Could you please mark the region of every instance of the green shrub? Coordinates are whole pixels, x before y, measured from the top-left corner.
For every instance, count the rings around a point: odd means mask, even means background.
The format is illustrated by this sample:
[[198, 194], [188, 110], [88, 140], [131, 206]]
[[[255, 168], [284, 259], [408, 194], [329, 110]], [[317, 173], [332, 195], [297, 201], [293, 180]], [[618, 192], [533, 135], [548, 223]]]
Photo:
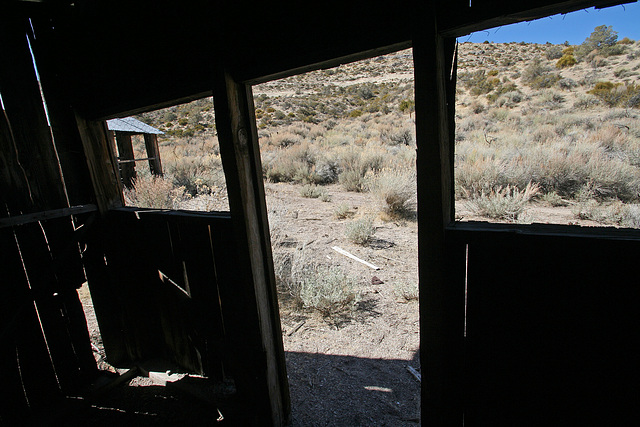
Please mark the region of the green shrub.
[[373, 224], [373, 220], [370, 218], [361, 218], [352, 221], [345, 226], [345, 234], [348, 240], [356, 244], [365, 246], [371, 239], [375, 233], [376, 230]]
[[409, 112], [410, 113], [414, 111], [415, 109], [415, 103], [413, 100], [407, 99], [403, 99], [399, 104], [399, 110], [403, 113]]
[[568, 54], [563, 56], [557, 61], [556, 66], [556, 67], [561, 69], [569, 67], [574, 66], [577, 62], [576, 58], [572, 55]]
[[584, 57], [597, 50], [600, 55], [605, 56], [610, 56], [622, 53], [623, 46], [616, 44], [618, 36], [616, 31], [613, 30], [611, 26], [602, 25], [596, 27], [589, 37], [576, 49], [576, 54], [580, 58]]
[[622, 83], [602, 82], [598, 82], [593, 89], [586, 92], [593, 95], [594, 95], [611, 107], [640, 107], [640, 86], [633, 83], [624, 86]]

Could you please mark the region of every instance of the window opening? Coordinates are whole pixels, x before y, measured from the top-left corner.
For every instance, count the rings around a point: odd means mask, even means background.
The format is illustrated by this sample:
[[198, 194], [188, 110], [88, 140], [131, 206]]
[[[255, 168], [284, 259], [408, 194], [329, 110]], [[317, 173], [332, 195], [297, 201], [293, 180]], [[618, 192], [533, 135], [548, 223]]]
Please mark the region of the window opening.
[[417, 266], [417, 243], [413, 63], [411, 49], [400, 52], [269, 82], [253, 87], [254, 97], [282, 325], [292, 403], [292, 417], [316, 424], [352, 425], [378, 423], [397, 424], [407, 419], [419, 419], [420, 384], [407, 367], [419, 370], [419, 332]]
[[222, 165], [216, 131], [212, 97], [208, 97], [187, 103], [145, 113], [132, 117], [117, 119], [108, 121], [108, 125], [117, 154], [120, 171], [124, 186], [125, 205], [148, 208], [188, 210], [195, 211], [229, 211], [226, 183]]
[[541, 223], [640, 228], [640, 44], [637, 31], [626, 22], [640, 16], [640, 9], [636, 4], [591, 13], [582, 11], [476, 33], [466, 37], [460, 37], [456, 95], [455, 177], [456, 215], [458, 220], [522, 223]]

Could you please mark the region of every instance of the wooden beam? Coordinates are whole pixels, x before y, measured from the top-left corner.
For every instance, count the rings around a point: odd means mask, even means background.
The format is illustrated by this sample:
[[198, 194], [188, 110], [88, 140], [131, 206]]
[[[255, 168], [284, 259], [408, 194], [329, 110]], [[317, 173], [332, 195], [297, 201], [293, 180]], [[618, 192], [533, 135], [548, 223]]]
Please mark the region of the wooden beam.
[[464, 322], [464, 247], [448, 242], [445, 230], [447, 225], [454, 219], [453, 202], [453, 144], [451, 127], [453, 110], [451, 103], [455, 80], [451, 81], [451, 68], [454, 55], [455, 40], [442, 38], [438, 33], [433, 5], [426, 5], [416, 14], [420, 20], [414, 23], [416, 31], [413, 47], [415, 82], [418, 204], [419, 236], [419, 278], [420, 300], [421, 364], [423, 374], [421, 411], [423, 424], [437, 426], [463, 424], [462, 390], [462, 361]]
[[94, 205], [85, 205], [83, 206], [74, 206], [72, 207], [33, 213], [4, 218], [0, 218], [0, 228], [17, 226], [40, 221], [45, 221], [72, 215], [77, 215], [96, 211], [97, 207]]
[[113, 150], [113, 146], [109, 137], [106, 122], [102, 121], [89, 121], [76, 114], [76, 120], [84, 149], [99, 210], [104, 214], [109, 208], [120, 207], [124, 205], [122, 190], [122, 184], [119, 178], [116, 159]]
[[135, 164], [134, 159], [135, 159], [132, 141], [132, 135], [129, 133], [116, 131], [115, 136], [118, 152], [119, 165], [120, 175], [124, 186], [128, 188], [132, 188], [136, 177]]
[[[516, 23], [528, 21], [562, 13], [570, 13], [595, 6], [610, 7], [612, 2], [608, 0], [567, 0], [563, 1], [545, 0], [533, 0], [525, 2], [515, 2], [508, 0], [474, 0], [470, 2], [466, 0], [455, 0], [454, 5], [450, 2], [441, 2], [438, 15], [439, 30], [442, 35], [448, 37], [459, 37], [474, 32]], [[638, 0], [629, 0], [621, 3], [633, 3]], [[451, 13], [452, 8], [455, 8], [455, 13]]]
[[158, 136], [155, 134], [144, 134], [144, 140], [150, 168], [151, 173], [155, 175], [162, 176], [163, 174], [162, 164], [158, 144]]
[[[238, 256], [237, 268], [253, 289], [253, 300], [249, 306], [256, 310], [257, 324], [248, 327], [258, 329], [261, 349], [264, 353], [252, 356], [263, 360], [266, 371], [260, 374], [258, 383], [251, 386], [247, 384], [238, 384], [238, 392], [252, 391], [256, 399], [255, 414], [256, 422], [283, 426], [288, 420], [290, 412], [290, 403], [273, 266], [266, 207], [260, 162], [260, 156], [251, 87], [238, 82], [221, 65], [216, 68], [214, 75], [214, 104], [221, 156], [225, 173]], [[245, 390], [248, 386], [256, 391]]]

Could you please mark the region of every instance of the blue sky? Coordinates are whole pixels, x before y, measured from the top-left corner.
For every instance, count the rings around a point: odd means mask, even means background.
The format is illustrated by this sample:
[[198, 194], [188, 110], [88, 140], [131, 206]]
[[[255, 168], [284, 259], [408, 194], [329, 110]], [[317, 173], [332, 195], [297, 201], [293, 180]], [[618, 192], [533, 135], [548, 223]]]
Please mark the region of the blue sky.
[[458, 38], [459, 42], [467, 41], [480, 43], [486, 40], [497, 43], [510, 42], [546, 43], [547, 41], [556, 44], [560, 44], [566, 41], [573, 45], [581, 44], [591, 33], [596, 26], [603, 25], [612, 26], [614, 31], [618, 32], [619, 39], [626, 37], [635, 40], [640, 39], [640, 2], [620, 5], [598, 10], [593, 8], [585, 9], [564, 15], [557, 15], [533, 21], [510, 25], [478, 32]]

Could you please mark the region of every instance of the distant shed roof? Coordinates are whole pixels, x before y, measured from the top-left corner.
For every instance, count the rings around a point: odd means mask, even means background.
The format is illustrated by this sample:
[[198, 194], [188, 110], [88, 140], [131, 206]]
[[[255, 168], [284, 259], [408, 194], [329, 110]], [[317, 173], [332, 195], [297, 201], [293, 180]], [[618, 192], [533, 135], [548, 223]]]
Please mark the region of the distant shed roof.
[[141, 134], [163, 134], [165, 133], [132, 117], [127, 117], [125, 118], [119, 118], [107, 120], [108, 129], [112, 131], [128, 132], [132, 133]]

